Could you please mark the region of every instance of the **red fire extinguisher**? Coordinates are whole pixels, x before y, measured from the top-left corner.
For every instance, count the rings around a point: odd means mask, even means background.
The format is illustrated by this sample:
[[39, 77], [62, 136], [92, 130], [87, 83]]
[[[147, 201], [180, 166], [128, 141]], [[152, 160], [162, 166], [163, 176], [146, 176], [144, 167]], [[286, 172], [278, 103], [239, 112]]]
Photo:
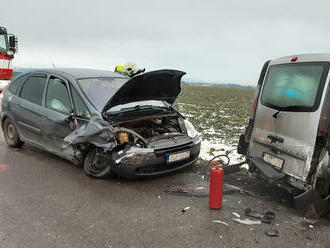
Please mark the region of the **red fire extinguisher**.
[[209, 166], [211, 166], [210, 177], [209, 208], [214, 209], [221, 209], [222, 207], [223, 184], [224, 171], [221, 167], [220, 161], [215, 161], [213, 160], [219, 157], [226, 157], [228, 160], [227, 166], [229, 163], [229, 157], [226, 155], [220, 155], [211, 160]]

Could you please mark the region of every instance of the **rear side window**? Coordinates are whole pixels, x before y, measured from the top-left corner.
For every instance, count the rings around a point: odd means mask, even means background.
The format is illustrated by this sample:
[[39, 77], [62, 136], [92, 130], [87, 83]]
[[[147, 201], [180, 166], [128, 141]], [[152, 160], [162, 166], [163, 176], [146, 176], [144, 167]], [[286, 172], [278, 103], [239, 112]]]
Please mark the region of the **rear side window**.
[[27, 79], [28, 75], [24, 75], [22, 76], [21, 76], [16, 79], [12, 82], [10, 84], [7, 90], [13, 94], [15, 94], [16, 95], [21, 87], [25, 81]]
[[71, 105], [68, 91], [66, 85], [64, 81], [58, 78], [50, 78], [48, 87], [47, 91], [46, 102], [46, 107], [65, 114], [70, 114], [71, 112]]
[[46, 84], [46, 76], [32, 76], [30, 77], [29, 77], [23, 86], [20, 94], [21, 98], [25, 99], [36, 104], [41, 105], [42, 105], [42, 99], [44, 88]]
[[264, 86], [261, 98], [261, 103], [266, 106], [279, 110], [286, 111], [311, 112], [317, 110], [321, 99], [324, 86], [329, 67], [328, 63], [300, 63], [298, 64], [290, 64], [270, 66], [267, 76], [264, 83]]

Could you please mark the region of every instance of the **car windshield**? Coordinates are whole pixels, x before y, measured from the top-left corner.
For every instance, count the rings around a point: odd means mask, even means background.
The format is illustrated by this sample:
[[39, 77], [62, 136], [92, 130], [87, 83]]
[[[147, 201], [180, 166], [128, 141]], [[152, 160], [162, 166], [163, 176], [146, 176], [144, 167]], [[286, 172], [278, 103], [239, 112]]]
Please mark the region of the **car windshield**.
[[7, 47], [6, 36], [4, 34], [0, 34], [0, 52], [5, 52], [7, 51]]
[[125, 104], [118, 105], [113, 107], [109, 110], [107, 111], [110, 113], [118, 112], [128, 110], [128, 111], [133, 109], [134, 110], [138, 110], [148, 108], [168, 108], [170, 105], [167, 103], [163, 101], [155, 100], [149, 100], [145, 101], [138, 101]]
[[126, 83], [128, 79], [124, 78], [89, 78], [85, 79], [82, 79], [78, 80], [78, 82], [87, 97], [96, 108], [100, 111], [101, 111], [110, 98], [114, 95], [121, 86]]
[[290, 64], [270, 66], [267, 76], [264, 83], [264, 86], [261, 98], [261, 103], [264, 105], [277, 110], [286, 111], [297, 111], [301, 112], [304, 111], [309, 112], [314, 111], [318, 108], [324, 85], [329, 67], [328, 63], [301, 63], [297, 64]]

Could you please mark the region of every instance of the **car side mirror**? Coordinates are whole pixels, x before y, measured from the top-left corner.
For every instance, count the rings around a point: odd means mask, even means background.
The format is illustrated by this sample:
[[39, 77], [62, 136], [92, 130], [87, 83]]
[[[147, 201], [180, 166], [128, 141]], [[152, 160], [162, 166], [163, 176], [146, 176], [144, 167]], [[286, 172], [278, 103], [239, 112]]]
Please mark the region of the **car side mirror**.
[[71, 130], [75, 130], [78, 126], [78, 121], [77, 123], [76, 114], [75, 116], [74, 112], [71, 112], [70, 114], [65, 120], [66, 123], [69, 124]]
[[69, 124], [73, 119], [74, 121], [74, 116], [75, 116], [73, 112], [72, 112], [69, 114], [70, 115], [65, 118], [65, 122]]

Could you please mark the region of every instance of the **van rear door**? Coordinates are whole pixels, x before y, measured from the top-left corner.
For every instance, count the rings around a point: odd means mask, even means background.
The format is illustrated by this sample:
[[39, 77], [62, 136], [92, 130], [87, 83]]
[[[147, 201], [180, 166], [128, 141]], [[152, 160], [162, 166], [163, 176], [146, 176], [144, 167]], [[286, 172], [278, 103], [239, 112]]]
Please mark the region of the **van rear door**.
[[278, 64], [270, 65], [263, 85], [258, 104], [249, 150], [249, 156], [261, 159], [265, 161], [270, 165], [288, 175], [305, 182], [308, 175], [315, 145], [322, 106], [329, 68], [329, 62], [300, 62], [302, 63]]

